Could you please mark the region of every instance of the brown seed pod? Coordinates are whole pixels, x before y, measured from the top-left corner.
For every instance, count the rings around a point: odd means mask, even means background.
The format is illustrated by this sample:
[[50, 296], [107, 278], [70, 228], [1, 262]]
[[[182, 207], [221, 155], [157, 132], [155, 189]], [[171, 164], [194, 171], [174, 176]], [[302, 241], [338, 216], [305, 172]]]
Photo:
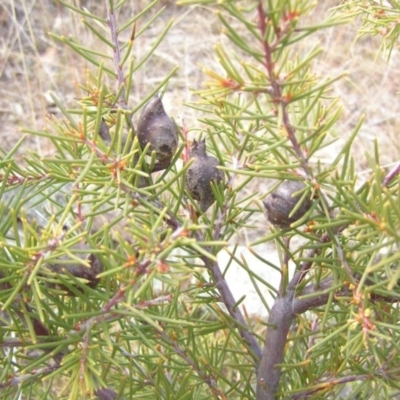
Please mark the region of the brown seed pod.
[[[47, 265], [47, 268], [54, 273], [67, 275], [66, 272], [77, 278], [81, 278], [87, 281], [87, 286], [91, 288], [95, 288], [100, 280], [97, 275], [102, 272], [104, 268], [102, 263], [96, 255], [90, 254], [90, 250], [86, 244], [79, 244], [73, 249], [87, 250], [87, 253], [76, 253], [76, 256], [90, 265], [88, 266], [81, 264], [75, 260], [71, 259], [68, 255], [64, 255], [59, 258], [57, 262]], [[70, 296], [74, 294], [64, 285], [56, 283], [53, 287], [67, 291]]]
[[[154, 96], [145, 106], [142, 111], [138, 121], [137, 132], [138, 140], [143, 150], [149, 142], [150, 144], [150, 152], [155, 151], [156, 153], [156, 159], [164, 165], [166, 161], [170, 161], [177, 150], [179, 137], [177, 127], [175, 123], [166, 113], [161, 100], [158, 96]], [[169, 165], [167, 164], [164, 169]]]
[[110, 129], [106, 122], [105, 122], [104, 118], [101, 118], [101, 120], [99, 130], [99, 135], [107, 145], [111, 145], [110, 144], [112, 140], [110, 133]]
[[295, 197], [293, 194], [300, 191], [306, 187], [304, 183], [297, 181], [284, 181], [271, 193], [263, 203], [267, 211], [268, 220], [274, 225], [283, 229], [289, 229], [290, 225], [300, 219], [310, 208], [312, 204], [312, 200], [308, 196], [304, 198], [301, 205], [293, 215], [290, 215], [293, 210], [303, 195], [298, 193]]
[[190, 152], [190, 158], [194, 158], [194, 161], [187, 171], [186, 176], [186, 188], [193, 198], [198, 201], [201, 210], [204, 212], [212, 205], [215, 199], [211, 186], [212, 181], [218, 184], [224, 180], [224, 173], [216, 168], [220, 164], [216, 158], [207, 155], [206, 150], [206, 142], [205, 139], [198, 142], [194, 139]]

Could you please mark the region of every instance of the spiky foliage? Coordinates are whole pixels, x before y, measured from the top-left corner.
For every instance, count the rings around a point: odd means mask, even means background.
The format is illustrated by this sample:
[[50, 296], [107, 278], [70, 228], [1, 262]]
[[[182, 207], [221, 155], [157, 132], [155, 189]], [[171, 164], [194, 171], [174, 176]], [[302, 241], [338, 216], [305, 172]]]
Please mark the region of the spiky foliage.
[[[150, 51], [139, 59], [135, 58], [135, 43], [157, 19], [152, 3], [131, 19], [121, 20], [126, 2], [107, 1], [107, 15], [96, 15], [63, 2], [71, 12], [81, 13], [85, 26], [99, 38], [99, 49], [88, 48], [76, 38], [55, 37], [86, 59], [90, 68], [75, 109], [66, 108], [62, 100], [52, 96], [62, 116], [50, 118], [46, 131], [24, 129], [27, 134], [46, 137], [54, 145], [54, 154], [45, 157], [32, 152], [22, 158], [16, 155], [25, 138], [1, 155], [0, 224], [0, 285], [2, 353], [0, 386], [3, 398], [130, 398], [169, 399], [250, 398], [337, 398], [345, 384], [350, 388], [347, 398], [387, 398], [398, 393], [398, 278], [400, 216], [398, 168], [387, 174], [379, 165], [379, 147], [367, 158], [372, 172], [366, 180], [357, 176], [351, 145], [363, 121], [350, 133], [339, 138], [334, 126], [340, 117], [339, 100], [330, 98], [330, 87], [339, 77], [318, 77], [311, 71], [320, 51], [316, 47], [302, 53], [297, 46], [319, 30], [349, 21], [355, 14], [340, 9], [316, 26], [308, 26], [302, 21], [313, 6], [305, 1], [198, 1], [181, 1], [181, 5], [202, 4], [215, 8], [230, 44], [215, 45], [220, 71], [202, 67], [209, 78], [207, 89], [196, 91], [200, 100], [190, 105], [202, 114], [200, 131], [181, 126], [181, 145], [169, 165], [155, 175], [156, 155], [141, 147], [135, 135], [135, 118], [150, 98], [164, 89], [175, 69], [157, 82], [140, 102], [132, 104], [129, 95], [135, 88], [135, 76], [148, 61], [172, 24], [168, 23]], [[190, 139], [207, 137], [208, 152], [218, 158], [226, 181], [212, 184], [215, 204], [204, 214], [185, 188], [186, 171], [193, 164], [189, 157]], [[294, 195], [299, 201], [289, 215], [297, 215], [305, 201], [312, 204], [297, 221], [284, 229], [254, 222], [264, 220], [260, 182], [272, 181], [271, 194], [282, 180], [304, 181], [304, 189]], [[223, 276], [234, 262], [247, 273], [261, 302], [269, 312], [268, 320], [247, 318]], [[246, 246], [265, 266], [266, 276], [256, 274], [246, 258], [240, 254], [240, 245], [247, 238]], [[265, 245], [273, 243], [279, 255], [278, 262], [265, 251]], [[279, 271], [281, 277], [279, 286], [268, 280], [269, 271]], [[224, 271], [217, 254], [226, 250], [230, 259]]]

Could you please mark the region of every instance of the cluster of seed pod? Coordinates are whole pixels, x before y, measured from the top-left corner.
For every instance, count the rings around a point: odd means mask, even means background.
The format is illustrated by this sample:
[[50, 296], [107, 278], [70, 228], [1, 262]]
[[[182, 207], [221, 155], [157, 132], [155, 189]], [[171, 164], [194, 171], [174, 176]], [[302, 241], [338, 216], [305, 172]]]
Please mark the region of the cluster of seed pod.
[[[137, 135], [140, 144], [143, 150], [149, 144], [150, 151], [155, 151], [157, 163], [153, 171], [167, 168], [171, 161], [178, 147], [178, 130], [174, 121], [166, 114], [161, 99], [155, 95], [145, 106], [142, 111], [138, 122]], [[205, 212], [216, 200], [211, 185], [223, 182], [225, 173], [218, 169], [219, 163], [216, 158], [207, 155], [205, 140], [198, 141], [194, 140], [190, 150], [190, 157], [193, 161], [186, 174], [186, 189], [197, 202], [201, 211]], [[304, 183], [296, 181], [284, 181], [269, 196], [264, 202], [269, 221], [274, 225], [282, 229], [288, 229], [293, 223], [297, 221], [310, 209], [313, 201], [309, 198], [303, 198], [301, 205], [296, 205], [300, 199], [298, 195], [305, 187]]]
[[[144, 107], [139, 117], [136, 134], [140, 145], [143, 151], [148, 147], [150, 152], [155, 152], [156, 163], [151, 172], [159, 171], [166, 168], [170, 165], [178, 146], [179, 136], [177, 127], [174, 121], [166, 114], [160, 97], [154, 96]], [[208, 155], [206, 151], [206, 141], [204, 139], [199, 141], [193, 140], [189, 155], [192, 162], [186, 173], [186, 188], [189, 194], [198, 202], [198, 206], [204, 214], [215, 201], [215, 196], [211, 185], [224, 182], [224, 173], [218, 168], [219, 162], [216, 158]], [[273, 191], [263, 203], [267, 211], [267, 216], [270, 223], [282, 229], [290, 229], [291, 225], [305, 215], [312, 205], [312, 201], [309, 197], [301, 198], [301, 192], [305, 187], [304, 183], [296, 181], [284, 181]], [[89, 269], [83, 265], [65, 262], [63, 266], [51, 265], [50, 270], [59, 273], [65, 270], [77, 277], [86, 279], [89, 287], [94, 287], [98, 284], [97, 274], [102, 271], [102, 263], [91, 254], [88, 260], [91, 267]], [[102, 120], [99, 133], [103, 140], [110, 142], [110, 136], [108, 128], [104, 120]], [[302, 203], [298, 204], [300, 198]]]
[[[154, 96], [144, 107], [139, 117], [137, 129], [137, 136], [142, 149], [149, 145], [149, 150], [155, 152], [157, 162], [152, 171], [153, 172], [158, 170], [167, 168], [169, 166], [178, 146], [178, 130], [174, 121], [166, 114], [161, 100], [158, 96]], [[193, 198], [198, 201], [199, 207], [203, 213], [214, 203], [215, 199], [212, 189], [212, 182], [217, 184], [223, 181], [225, 175], [217, 168], [219, 164], [217, 159], [207, 155], [205, 140], [199, 141], [194, 140], [190, 152], [190, 157], [193, 161], [186, 174], [186, 188]]]

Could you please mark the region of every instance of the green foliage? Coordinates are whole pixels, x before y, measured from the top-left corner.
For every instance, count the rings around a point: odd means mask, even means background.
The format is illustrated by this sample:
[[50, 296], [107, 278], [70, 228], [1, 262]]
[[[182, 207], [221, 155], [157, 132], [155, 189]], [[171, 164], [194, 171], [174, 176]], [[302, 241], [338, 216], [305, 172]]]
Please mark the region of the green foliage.
[[359, 30], [359, 36], [361, 37], [365, 35], [379, 35], [382, 39], [381, 46], [379, 50], [388, 56], [388, 60], [390, 57], [400, 34], [400, 26], [399, 22], [400, 10], [400, 3], [395, 0], [390, 0], [386, 2], [382, 1], [363, 1], [351, 0], [346, 2], [339, 8], [345, 12], [357, 13], [361, 16], [363, 23], [362, 27]]
[[[215, 44], [215, 54], [220, 64], [220, 71], [201, 66], [208, 79], [205, 89], [195, 91], [198, 101], [188, 105], [199, 112], [202, 128], [180, 127], [181, 144], [169, 167], [155, 174], [156, 156], [140, 146], [135, 133], [135, 119], [149, 99], [167, 87], [176, 67], [159, 80], [138, 104], [131, 104], [130, 93], [135, 90], [135, 75], [147, 64], [172, 25], [168, 23], [149, 51], [138, 60], [135, 56], [135, 43], [151, 25], [159, 23], [162, 10], [154, 11], [156, 1], [131, 18], [117, 21], [127, 6], [125, 0], [117, 4], [107, 0], [108, 16], [100, 16], [60, 1], [69, 11], [81, 14], [83, 24], [99, 39], [99, 48], [89, 48], [77, 38], [51, 35], [87, 60], [90, 72], [74, 109], [67, 108], [55, 94], [51, 95], [61, 114], [51, 118], [45, 131], [24, 128], [25, 134], [41, 136], [53, 143], [54, 153], [46, 157], [31, 151], [21, 159], [16, 155], [27, 136], [23, 137], [8, 153], [0, 149], [0, 318], [1, 342], [0, 387], [2, 398], [53, 399], [107, 398], [101, 390], [113, 391], [113, 398], [204, 399], [340, 398], [342, 388], [349, 390], [346, 399], [398, 396], [399, 332], [398, 328], [400, 215], [398, 170], [389, 174], [380, 167], [378, 142], [373, 155], [366, 155], [372, 174], [365, 180], [358, 178], [351, 146], [363, 122], [339, 142], [335, 127], [341, 112], [339, 101], [330, 97], [331, 86], [339, 77], [317, 77], [312, 69], [321, 49], [299, 50], [298, 44], [322, 29], [351, 21], [360, 11], [355, 1], [335, 10], [327, 20], [311, 27], [302, 23], [314, 4], [302, 1], [180, 1], [180, 5], [201, 4], [215, 8], [229, 44]], [[292, 215], [306, 198], [314, 200], [311, 208], [288, 229], [256, 229], [254, 219], [265, 220], [259, 181], [273, 180], [269, 195], [282, 180], [301, 180], [306, 186]], [[188, 157], [190, 138], [207, 137], [208, 152], [219, 159], [226, 183], [211, 186], [217, 202], [204, 214], [185, 189], [185, 174], [191, 163]], [[223, 277], [233, 261], [246, 271], [270, 316], [268, 322], [247, 317]], [[246, 246], [268, 269], [281, 271], [280, 287], [257, 275], [239, 251], [239, 243], [251, 231], [256, 233]], [[280, 260], [276, 263], [265, 251], [266, 244], [274, 244]], [[219, 265], [218, 253], [228, 249], [230, 260], [227, 266]], [[272, 370], [282, 372], [274, 383], [265, 384]], [[395, 15], [399, 8], [393, 3], [385, 15]], [[273, 358], [274, 348], [284, 350], [284, 357]], [[280, 304], [291, 308], [288, 316], [279, 309]], [[272, 307], [265, 298], [272, 292], [275, 302]], [[321, 159], [328, 152], [334, 152], [335, 157]], [[289, 274], [289, 266], [295, 266], [295, 274]], [[391, 40], [398, 38], [393, 28]]]

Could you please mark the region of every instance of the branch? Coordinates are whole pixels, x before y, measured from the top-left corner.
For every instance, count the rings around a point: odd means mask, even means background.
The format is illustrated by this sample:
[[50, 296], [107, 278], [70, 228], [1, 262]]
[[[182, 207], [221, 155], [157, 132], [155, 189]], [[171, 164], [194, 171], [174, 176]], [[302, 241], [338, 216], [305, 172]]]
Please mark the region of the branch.
[[223, 302], [232, 318], [238, 322], [238, 329], [241, 336], [247, 343], [250, 348], [254, 353], [253, 357], [257, 359], [257, 360], [261, 358], [262, 352], [260, 347], [254, 335], [252, 334], [248, 325], [239, 309], [235, 306], [236, 302], [228, 285], [217, 263], [204, 256], [201, 258], [206, 267], [208, 268], [215, 281]]
[[366, 380], [371, 379], [372, 375], [368, 375], [364, 375], [346, 376], [346, 377], [330, 379], [316, 384], [312, 389], [308, 389], [298, 394], [292, 396], [292, 400], [296, 400], [305, 399], [311, 395], [323, 390], [330, 389], [334, 386], [337, 385], [360, 380]]
[[275, 400], [275, 394], [278, 387], [282, 372], [280, 367], [276, 367], [283, 362], [285, 347], [288, 333], [294, 317], [292, 307], [293, 291], [287, 291], [284, 297], [277, 298], [271, 310], [268, 320], [268, 324], [264, 346], [261, 360], [257, 377], [257, 400]]
[[[284, 351], [287, 340], [287, 336], [291, 325], [296, 315], [326, 304], [331, 294], [331, 290], [333, 283], [333, 278], [328, 278], [321, 281], [317, 289], [314, 284], [310, 284], [303, 289], [301, 294], [308, 298], [294, 298], [294, 291], [287, 291], [285, 296], [276, 300], [271, 310], [268, 320], [268, 325], [263, 353], [257, 378], [257, 400], [275, 400], [275, 394], [278, 387], [281, 376], [281, 368], [276, 366], [283, 363], [284, 355]], [[372, 293], [371, 300], [382, 301], [396, 302], [400, 301], [399, 297], [392, 297], [376, 295]], [[352, 295], [353, 291], [347, 287], [343, 288], [335, 292], [335, 299]], [[321, 387], [309, 392], [311, 394], [326, 388], [325, 382]], [[343, 383], [350, 377], [348, 377], [333, 381]]]
[[[310, 309], [326, 304], [329, 298], [330, 293], [319, 293], [322, 291], [327, 290], [333, 285], [333, 279], [329, 278], [321, 282], [317, 290], [314, 284], [307, 285], [302, 291], [302, 295], [309, 295], [315, 292], [315, 297], [300, 299], [294, 297], [295, 290], [287, 290], [285, 296], [277, 298], [271, 310], [268, 320], [268, 324], [263, 352], [257, 378], [257, 400], [275, 400], [275, 395], [278, 388], [282, 373], [281, 369], [278, 365], [282, 364], [289, 330], [296, 315], [304, 312]], [[343, 296], [353, 292], [346, 288], [336, 294]]]
[[[317, 287], [312, 283], [306, 286], [302, 291], [300, 297], [293, 299], [292, 308], [293, 314], [301, 314], [309, 310], [326, 304], [331, 294], [331, 288], [333, 284], [333, 278], [327, 278], [321, 281]], [[335, 298], [351, 295], [353, 292], [349, 288], [345, 287], [339, 291], [335, 292]], [[307, 298], [302, 298], [302, 296], [307, 296]]]
[[[128, 107], [126, 99], [126, 94], [125, 81], [122, 68], [121, 61], [121, 53], [118, 38], [117, 24], [113, 6], [114, 1], [107, 0], [105, 1], [106, 5], [109, 27], [110, 29], [111, 41], [113, 44], [113, 60], [117, 81], [117, 93], [120, 93], [118, 98], [116, 100], [116, 105], [120, 107], [125, 110], [128, 110]], [[127, 115], [126, 117], [129, 127], [132, 131], [132, 134], [135, 134], [134, 126], [132, 122], [132, 116]], [[135, 33], [135, 25], [133, 25], [132, 33], [130, 39], [132, 44], [134, 39]]]
[[3, 389], [9, 387], [18, 386], [22, 384], [24, 382], [28, 380], [35, 380], [42, 376], [45, 376], [58, 369], [61, 365], [61, 360], [56, 360], [56, 362], [52, 365], [47, 367], [41, 368], [31, 374], [27, 374], [18, 376], [19, 377], [14, 377], [6, 381], [7, 382], [0, 383], [0, 389]]
[[307, 160], [296, 137], [295, 132], [290, 122], [289, 115], [287, 111], [287, 101], [282, 96], [281, 85], [274, 70], [274, 64], [272, 60], [272, 55], [273, 49], [265, 38], [266, 38], [267, 23], [266, 22], [269, 17], [266, 13], [263, 7], [262, 1], [260, 0], [257, 8], [259, 21], [259, 27], [261, 34], [265, 60], [265, 65], [270, 83], [272, 88], [273, 102], [280, 105], [282, 110], [282, 121], [289, 139], [300, 163], [309, 181], [311, 181], [311, 175]]
[[382, 187], [387, 187], [390, 182], [394, 177], [400, 173], [400, 162], [387, 174], [382, 183]]
[[[311, 261], [306, 261], [301, 264], [300, 269], [295, 272], [293, 277], [289, 283], [287, 289], [290, 290], [295, 290], [298, 285], [300, 284], [307, 274], [311, 267], [314, 262], [313, 260]], [[318, 248], [314, 248], [309, 251], [306, 258], [308, 259], [312, 259], [316, 256], [319, 255], [321, 250]], [[329, 238], [329, 234], [325, 233], [321, 236], [320, 241], [322, 243], [326, 243]]]
[[[160, 212], [166, 208], [166, 207], [161, 201], [157, 200], [149, 200], [148, 197], [141, 194], [137, 192], [135, 192], [126, 185], [121, 182], [120, 181], [119, 185], [122, 190], [126, 193], [133, 199], [146, 206], [153, 206], [150, 208], [157, 208]], [[174, 214], [168, 210], [165, 214], [165, 221], [174, 231], [181, 230], [182, 228], [181, 224], [176, 218]]]
[[177, 342], [169, 338], [169, 336], [162, 330], [158, 331], [158, 332], [164, 341], [173, 347], [177, 355], [181, 357], [187, 364], [191, 366], [198, 375], [208, 386], [215, 397], [219, 399], [228, 399], [224, 395], [222, 391], [218, 386], [216, 381], [211, 374], [208, 375], [204, 373], [196, 362], [186, 354], [184, 350], [177, 344]]
[[106, 6], [111, 37], [111, 41], [113, 44], [113, 55], [114, 69], [115, 69], [118, 86], [117, 92], [121, 91], [120, 92], [120, 97], [115, 101], [124, 109], [128, 109], [127, 104], [125, 100], [125, 93], [124, 82], [125, 84], [121, 63], [121, 56], [118, 38], [117, 25], [112, 1], [105, 0]]

